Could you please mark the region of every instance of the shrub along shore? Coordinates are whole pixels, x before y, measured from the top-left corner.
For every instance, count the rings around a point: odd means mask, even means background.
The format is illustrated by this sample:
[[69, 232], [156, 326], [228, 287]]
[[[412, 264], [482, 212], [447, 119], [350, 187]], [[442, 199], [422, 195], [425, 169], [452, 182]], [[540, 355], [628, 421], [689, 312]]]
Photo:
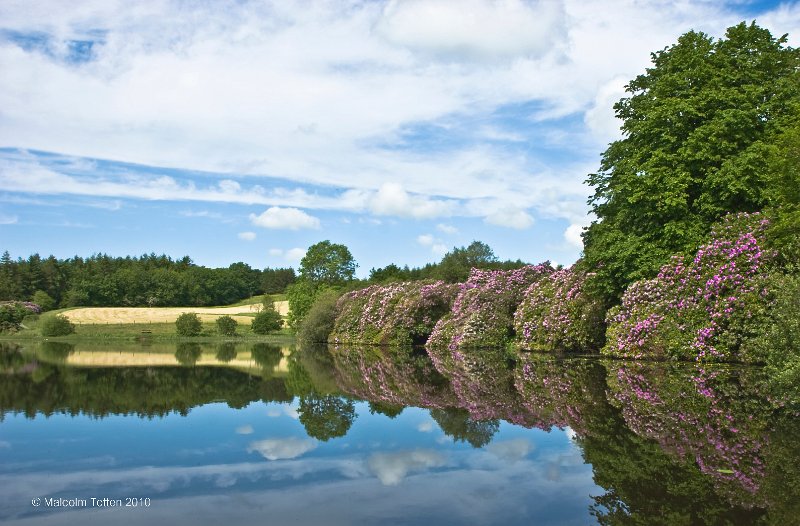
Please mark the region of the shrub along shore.
[[614, 358], [694, 360], [704, 362], [732, 362], [785, 364], [799, 355], [800, 318], [797, 307], [799, 281], [777, 252], [766, 247], [770, 220], [760, 213], [727, 215], [693, 255], [673, 257], [653, 279], [636, 281], [626, 289], [619, 304], [607, 310], [600, 295], [591, 288], [593, 273], [582, 270], [582, 261], [569, 268], [554, 269], [548, 262], [512, 270], [473, 270], [466, 282], [452, 285], [441, 281], [420, 281], [377, 285], [343, 294], [333, 308], [333, 323], [327, 341], [332, 344], [372, 344], [383, 345], [424, 344], [438, 354], [449, 351], [456, 360], [465, 353], [487, 348], [505, 348], [520, 351], [600, 353]]

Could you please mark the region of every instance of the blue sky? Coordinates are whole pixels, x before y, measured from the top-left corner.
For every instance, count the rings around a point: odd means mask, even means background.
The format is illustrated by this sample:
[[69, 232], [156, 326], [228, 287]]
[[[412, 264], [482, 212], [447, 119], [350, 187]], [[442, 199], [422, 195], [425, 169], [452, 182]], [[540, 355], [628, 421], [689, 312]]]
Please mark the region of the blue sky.
[[307, 246], [324, 239], [348, 245], [359, 264], [359, 275], [390, 263], [417, 265], [439, 260], [445, 251], [477, 239], [488, 243], [501, 258], [570, 263], [580, 256], [580, 229], [589, 223], [585, 175], [597, 169], [601, 152], [620, 133], [611, 105], [623, 95], [624, 84], [648, 66], [650, 53], [669, 45], [690, 28], [720, 37], [728, 26], [752, 18], [778, 35], [789, 32], [791, 45], [800, 45], [800, 2], [693, 1], [471, 0], [207, 2], [92, 0], [80, 2], [4, 1], [0, 8], [0, 248], [19, 258], [35, 252], [65, 257], [103, 252], [118, 256], [155, 252], [177, 257], [188, 255], [198, 264], [221, 267], [240, 260], [259, 268], [297, 265]]

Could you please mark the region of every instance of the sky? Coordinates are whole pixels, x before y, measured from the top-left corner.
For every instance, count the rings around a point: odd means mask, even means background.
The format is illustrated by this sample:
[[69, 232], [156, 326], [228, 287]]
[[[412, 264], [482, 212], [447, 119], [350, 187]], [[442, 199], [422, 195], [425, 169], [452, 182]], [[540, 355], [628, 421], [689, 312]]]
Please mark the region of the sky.
[[672, 45], [680, 34], [693, 29], [720, 38], [731, 24], [754, 20], [777, 35], [789, 34], [789, 45], [800, 46], [800, 1], [564, 0], [169, 1], [86, 0], [76, 2], [4, 0], [0, 3], [0, 247], [16, 258], [36, 253], [61, 257], [99, 253], [122, 256], [156, 252], [214, 268], [242, 261], [256, 268], [296, 266], [309, 246], [325, 239], [348, 246], [359, 266], [357, 276], [391, 263], [414, 266], [437, 261], [450, 249], [478, 240], [488, 243], [499, 258], [570, 265], [581, 255], [580, 229], [593, 221], [586, 201], [593, 191], [583, 181], [596, 170], [607, 144], [621, 137], [612, 105], [624, 95], [624, 86], [650, 64], [650, 53]]

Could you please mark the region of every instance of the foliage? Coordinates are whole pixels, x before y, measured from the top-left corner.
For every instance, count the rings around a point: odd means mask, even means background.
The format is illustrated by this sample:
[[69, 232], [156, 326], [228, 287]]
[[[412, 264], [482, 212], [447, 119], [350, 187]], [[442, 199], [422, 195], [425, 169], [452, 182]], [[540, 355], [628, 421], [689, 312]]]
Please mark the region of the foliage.
[[182, 313], [176, 320], [176, 331], [179, 336], [187, 336], [187, 337], [199, 335], [202, 329], [202, 322], [196, 313]]
[[473, 268], [486, 268], [490, 265], [497, 262], [497, 258], [491, 248], [485, 243], [478, 241], [474, 241], [467, 247], [455, 248], [443, 256], [436, 273], [440, 279], [450, 283], [465, 282], [468, 278], [470, 273]]
[[42, 312], [53, 310], [55, 307], [55, 300], [51, 297], [44, 291], [38, 289], [33, 295], [32, 302], [40, 306]]
[[452, 310], [437, 322], [428, 341], [428, 347], [444, 347], [454, 351], [463, 347], [505, 346], [513, 338], [513, 316], [524, 295], [524, 291], [532, 284], [552, 272], [552, 266], [547, 262], [534, 266], [530, 265], [511, 271], [473, 269], [466, 283], [460, 285], [460, 291], [453, 304]]
[[75, 332], [75, 325], [70, 322], [69, 318], [63, 315], [49, 315], [42, 318], [39, 326], [41, 335], [47, 337], [66, 336]]
[[272, 372], [274, 369], [280, 362], [283, 357], [281, 347], [276, 345], [261, 342], [253, 345], [251, 349], [251, 355], [254, 361], [266, 372]]
[[471, 417], [469, 412], [463, 409], [448, 408], [446, 409], [432, 409], [430, 413], [431, 417], [439, 426], [445, 435], [449, 436], [456, 442], [467, 442], [474, 448], [481, 448], [489, 444], [499, 429], [499, 420], [476, 420]]
[[181, 365], [193, 367], [200, 358], [202, 354], [201, 346], [197, 343], [191, 342], [181, 342], [176, 345], [175, 358]]
[[229, 342], [224, 342], [217, 345], [216, 359], [221, 362], [226, 363], [232, 360], [237, 357], [237, 352], [235, 343]]
[[663, 267], [656, 278], [635, 283], [628, 288], [622, 299], [622, 304], [608, 312], [608, 341], [603, 350], [605, 354], [630, 358], [665, 357], [719, 361], [731, 360], [760, 361], [764, 359], [750, 343], [762, 328], [770, 301], [769, 262], [775, 255], [762, 249], [764, 232], [769, 222], [762, 215], [743, 213], [726, 217], [712, 232], [710, 242], [700, 247], [695, 256], [686, 260], [679, 256]]
[[336, 309], [338, 313], [329, 340], [336, 343], [346, 342], [351, 343], [405, 345], [425, 342], [439, 319], [449, 312], [459, 286], [447, 284], [442, 281], [415, 281], [372, 286], [345, 294], [339, 300]]
[[[261, 381], [235, 369], [222, 367], [96, 367], [77, 369], [60, 365], [60, 358], [53, 364], [44, 362], [36, 357], [14, 353], [15, 363], [10, 366], [23, 374], [4, 374], [0, 386], [0, 422], [6, 414], [19, 413], [33, 419], [38, 414], [48, 416], [56, 414], [76, 415], [83, 414], [96, 418], [122, 414], [136, 415], [145, 418], [162, 417], [172, 413], [187, 414], [191, 408], [225, 400], [230, 407], [241, 407], [258, 400], [287, 402], [283, 381]], [[195, 355], [198, 347], [194, 343], [175, 350], [181, 357]], [[62, 344], [54, 350], [47, 350], [48, 357], [55, 353], [62, 355], [71, 348], [62, 342], [43, 342], [47, 344]], [[7, 371], [3, 363], [7, 354], [0, 343], [0, 371]]]
[[758, 350], [758, 355], [766, 356], [767, 366], [775, 388], [780, 392], [789, 394], [794, 404], [800, 406], [800, 392], [798, 388], [800, 384], [800, 276], [796, 275], [788, 276], [781, 276], [777, 278], [773, 287], [776, 291], [775, 302], [765, 325], [765, 331], [755, 339], [754, 344]]
[[218, 333], [225, 336], [234, 336], [236, 333], [236, 329], [239, 323], [229, 315], [225, 315], [217, 318], [216, 323]]
[[765, 504], [760, 489], [765, 477], [764, 454], [769, 447], [770, 433], [769, 424], [775, 408], [766, 395], [766, 377], [763, 370], [756, 368], [738, 369], [700, 364], [663, 364], [626, 362], [610, 365], [608, 375], [610, 402], [621, 408], [627, 426], [638, 435], [657, 441], [665, 452], [679, 458], [695, 462], [700, 470], [712, 480], [718, 494], [724, 495], [733, 503], [749, 507]]
[[251, 328], [254, 333], [259, 334], [266, 334], [280, 330], [283, 324], [283, 321], [280, 315], [276, 310], [273, 302], [265, 303], [265, 304], [261, 311], [256, 314], [252, 321]]
[[295, 329], [299, 328], [300, 323], [311, 308], [318, 293], [325, 289], [325, 287], [316, 287], [307, 280], [300, 280], [287, 287], [286, 293], [289, 309], [287, 322], [289, 326]]
[[766, 175], [771, 161], [774, 140], [787, 126], [795, 125], [800, 104], [800, 50], [786, 46], [787, 37], [775, 38], [765, 29], [743, 23], [728, 29], [725, 37], [716, 41], [704, 34], [692, 31], [682, 35], [674, 45], [652, 54], [653, 66], [629, 83], [626, 90], [629, 95], [614, 106], [617, 115], [622, 121], [623, 139], [613, 142], [603, 154], [599, 172], [587, 178], [596, 191], [589, 202], [597, 219], [584, 234], [586, 268], [597, 270], [596, 284], [609, 301], [615, 301], [630, 282], [654, 277], [672, 254], [691, 252], [698, 246], [716, 221], [729, 212], [754, 212], [762, 209], [776, 193], [769, 186], [777, 182]]
[[540, 351], [583, 351], [598, 350], [603, 343], [603, 320], [605, 313], [602, 302], [588, 291], [586, 285], [587, 275], [574, 267], [556, 271], [535, 282], [525, 291], [523, 299], [514, 316], [514, 325], [517, 341], [522, 348]]
[[266, 294], [276, 294], [285, 292], [287, 286], [295, 282], [296, 278], [294, 269], [290, 268], [280, 268], [272, 269], [266, 268], [261, 273], [261, 290]]
[[41, 310], [40, 306], [34, 303], [28, 302], [22, 302], [10, 301], [8, 302], [0, 302], [0, 332], [9, 331], [13, 331], [19, 329], [22, 322], [25, 317], [32, 314], [39, 314]]
[[54, 300], [54, 307], [81, 306], [187, 306], [227, 305], [248, 298], [262, 290], [263, 285], [278, 286], [271, 277], [285, 281], [294, 278], [292, 269], [266, 269], [261, 271], [241, 262], [233, 263], [229, 267], [212, 269], [193, 264], [189, 256], [174, 260], [164, 255], [146, 254], [139, 257], [113, 257], [103, 254], [97, 254], [87, 258], [56, 259], [53, 255], [43, 259], [37, 254], [15, 260], [6, 252], [0, 260], [0, 299], [30, 298], [40, 290]]
[[339, 293], [332, 289], [326, 289], [319, 292], [316, 296], [313, 303], [300, 324], [297, 333], [299, 339], [308, 342], [327, 342], [330, 334], [334, 327], [337, 311], [337, 302], [339, 298]]
[[357, 416], [355, 412], [355, 406], [352, 401], [331, 395], [312, 395], [301, 398], [297, 411], [299, 416], [299, 420], [304, 427], [308, 435], [321, 441], [327, 441], [333, 438], [345, 436]]
[[355, 397], [390, 406], [412, 406], [432, 408], [445, 408], [454, 406], [458, 403], [448, 380], [437, 371], [427, 356], [414, 353], [411, 347], [396, 348], [365, 346], [352, 346], [338, 345], [331, 348], [337, 383], [340, 389]]
[[348, 281], [353, 280], [357, 266], [350, 251], [345, 245], [332, 243], [326, 240], [310, 246], [301, 261], [299, 272], [300, 278], [316, 286], [323, 284], [331, 286], [341, 285]]

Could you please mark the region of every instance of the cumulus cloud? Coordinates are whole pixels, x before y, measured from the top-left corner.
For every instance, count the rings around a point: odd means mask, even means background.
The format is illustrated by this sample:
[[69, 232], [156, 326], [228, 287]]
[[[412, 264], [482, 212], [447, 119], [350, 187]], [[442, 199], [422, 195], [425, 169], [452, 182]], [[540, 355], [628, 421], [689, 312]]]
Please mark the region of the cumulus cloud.
[[583, 229], [585, 225], [579, 224], [572, 224], [567, 227], [564, 233], [564, 239], [571, 245], [580, 249], [584, 248], [583, 247], [583, 241], [581, 236]]
[[447, 253], [448, 249], [446, 245], [442, 241], [431, 234], [422, 234], [417, 237], [417, 242], [421, 245], [426, 247], [430, 247], [431, 253], [435, 255], [443, 255]]
[[285, 260], [292, 262], [299, 262], [305, 255], [307, 250], [302, 248], [293, 248], [286, 251], [285, 256]]
[[417, 237], [417, 240], [419, 244], [425, 246], [430, 246], [434, 244], [435, 238], [430, 234], [422, 234]]
[[517, 57], [540, 57], [554, 48], [554, 44], [563, 41], [565, 37], [564, 13], [562, 2], [541, 1], [532, 3], [518, 0], [509, 0], [501, 2], [489, 2], [481, 0], [393, 0], [387, 4], [377, 27], [379, 33], [393, 43], [445, 59], [478, 60], [492, 60]]
[[504, 208], [491, 213], [485, 217], [485, 222], [495, 225], [516, 229], [526, 229], [533, 225], [534, 221], [532, 217], [524, 210], [513, 208]]
[[485, 448], [490, 453], [503, 460], [514, 462], [520, 460], [528, 455], [534, 449], [534, 445], [528, 439], [521, 438], [497, 442], [493, 442]]
[[421, 196], [410, 195], [399, 183], [388, 182], [383, 184], [370, 200], [369, 205], [370, 210], [377, 215], [384, 215], [401, 216], [417, 218], [430, 218], [451, 215], [455, 205], [453, 201], [436, 200]]
[[244, 231], [246, 232], [241, 232], [237, 234], [237, 237], [242, 240], [248, 241], [252, 241], [256, 239], [257, 236], [256, 233], [249, 231]]
[[433, 431], [434, 427], [434, 425], [432, 421], [424, 421], [426, 422], [422, 422], [417, 426], [417, 430], [424, 433], [429, 433]]
[[247, 425], [240, 426], [235, 429], [236, 434], [247, 435], [251, 434], [255, 431], [251, 425], [247, 424]]
[[259, 215], [253, 214], [249, 215], [250, 220], [254, 225], [271, 229], [286, 229], [290, 230], [309, 229], [320, 229], [320, 220], [297, 208], [292, 208], [270, 207]]
[[[143, 199], [216, 201], [303, 210], [326, 209], [425, 219], [465, 215], [516, 228], [530, 227], [532, 214], [576, 221], [587, 215], [585, 176], [597, 167], [598, 145], [617, 132], [608, 105], [619, 95], [620, 79], [629, 80], [649, 66], [649, 52], [673, 43], [681, 32], [694, 28], [716, 35], [743, 18], [737, 3], [640, 1], [417, 0], [349, 3], [292, 1], [215, 3], [93, 1], [77, 4], [67, 11], [56, 1], [1, 3], [0, 68], [1, 146], [64, 153], [84, 160], [83, 172], [97, 172], [90, 158], [207, 172], [192, 184], [166, 173], [89, 175], [28, 165], [0, 165], [0, 188], [9, 192], [56, 193]], [[776, 34], [790, 33], [795, 46], [800, 35], [800, 7], [786, 2], [759, 17]], [[515, 206], [504, 213], [476, 214], [473, 200], [490, 200]], [[538, 143], [558, 142], [566, 154], [554, 159]], [[564, 131], [562, 117], [583, 119], [585, 128]], [[80, 57], [71, 51], [76, 41], [92, 41], [91, 51]], [[11, 35], [34, 36], [41, 45], [25, 46]], [[293, 186], [303, 184], [325, 188], [319, 195]], [[290, 188], [277, 188], [275, 177]]]
[[449, 234], [450, 235], [458, 233], [458, 229], [455, 227], [451, 225], [442, 223], [438, 223], [436, 227], [439, 231], [445, 234]]
[[418, 450], [387, 453], [376, 453], [370, 456], [367, 461], [368, 469], [385, 485], [390, 486], [399, 484], [410, 472], [416, 472], [443, 466], [446, 458], [438, 451], [418, 449]]
[[292, 459], [300, 456], [316, 448], [318, 444], [316, 440], [292, 437], [277, 439], [268, 439], [251, 442], [247, 449], [248, 453], [254, 452], [258, 452], [265, 458], [269, 460]]

